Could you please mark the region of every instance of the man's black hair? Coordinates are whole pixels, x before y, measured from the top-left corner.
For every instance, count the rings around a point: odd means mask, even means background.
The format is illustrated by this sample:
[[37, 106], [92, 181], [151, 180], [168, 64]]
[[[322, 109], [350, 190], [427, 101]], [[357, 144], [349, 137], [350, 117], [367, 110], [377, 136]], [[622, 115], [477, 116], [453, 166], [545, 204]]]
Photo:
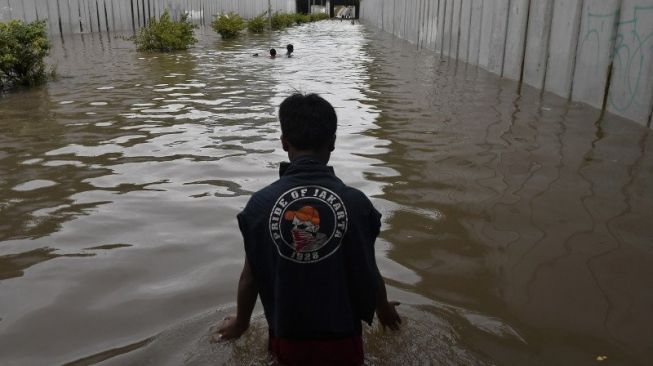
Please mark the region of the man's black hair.
[[276, 56], [276, 49], [272, 48], [271, 50], [270, 48], [270, 52], [269, 50], [271, 56]]
[[308, 150], [317, 151], [325, 147], [332, 142], [336, 132], [337, 126], [337, 118], [335, 110], [329, 102], [316, 94], [309, 94], [305, 95], [298, 93], [287, 98], [281, 103], [279, 111], [279, 117], [281, 124], [282, 134], [293, 147], [300, 150]]
[[288, 53], [292, 53], [294, 50], [294, 46], [292, 44], [288, 44], [286, 47]]

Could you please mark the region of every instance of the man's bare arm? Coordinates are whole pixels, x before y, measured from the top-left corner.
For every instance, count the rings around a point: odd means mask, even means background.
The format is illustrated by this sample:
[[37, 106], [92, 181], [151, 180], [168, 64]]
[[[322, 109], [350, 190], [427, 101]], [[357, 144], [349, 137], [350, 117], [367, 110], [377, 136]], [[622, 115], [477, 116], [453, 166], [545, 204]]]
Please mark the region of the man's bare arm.
[[396, 301], [388, 301], [385, 283], [380, 274], [378, 276], [378, 287], [376, 299], [376, 314], [383, 328], [389, 327], [392, 330], [399, 330], [399, 324], [401, 323], [401, 319], [397, 313], [396, 308], [400, 303]]
[[249, 328], [251, 316], [258, 296], [258, 292], [248, 260], [245, 258], [245, 263], [241, 274], [238, 286], [237, 303], [237, 311], [236, 315], [231, 315], [224, 319], [223, 323], [220, 327], [218, 331], [220, 338], [225, 340], [238, 338]]

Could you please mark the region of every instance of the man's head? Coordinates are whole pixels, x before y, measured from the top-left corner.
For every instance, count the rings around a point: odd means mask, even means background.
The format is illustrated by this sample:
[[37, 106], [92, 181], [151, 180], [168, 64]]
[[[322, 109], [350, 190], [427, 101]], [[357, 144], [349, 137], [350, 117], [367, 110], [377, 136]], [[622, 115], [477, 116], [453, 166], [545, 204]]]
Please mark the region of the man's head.
[[287, 51], [287, 55], [290, 56], [294, 51], [294, 46], [292, 44], [288, 44], [286, 47]]
[[270, 48], [269, 54], [270, 52], [270, 57], [274, 58], [274, 56], [275, 58], [277, 53], [276, 49], [272, 48], [271, 50]]
[[310, 153], [323, 156], [328, 161], [329, 154], [334, 148], [337, 125], [337, 117], [334, 109], [329, 102], [316, 94], [303, 95], [298, 93], [287, 98], [280, 104], [279, 117], [281, 124], [282, 136], [281, 138], [284, 150], [288, 151], [290, 159], [296, 156]]

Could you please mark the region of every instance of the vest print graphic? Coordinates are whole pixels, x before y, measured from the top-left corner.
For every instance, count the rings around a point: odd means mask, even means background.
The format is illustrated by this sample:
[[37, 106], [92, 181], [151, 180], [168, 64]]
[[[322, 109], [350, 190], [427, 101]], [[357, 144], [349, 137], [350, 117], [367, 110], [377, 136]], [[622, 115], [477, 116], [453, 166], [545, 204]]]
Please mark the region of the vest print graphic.
[[269, 223], [270, 235], [282, 258], [300, 263], [315, 263], [330, 256], [338, 249], [346, 232], [348, 221], [346, 209], [340, 197], [332, 191], [320, 186], [302, 186], [291, 189], [280, 196], [276, 202], [270, 215]]

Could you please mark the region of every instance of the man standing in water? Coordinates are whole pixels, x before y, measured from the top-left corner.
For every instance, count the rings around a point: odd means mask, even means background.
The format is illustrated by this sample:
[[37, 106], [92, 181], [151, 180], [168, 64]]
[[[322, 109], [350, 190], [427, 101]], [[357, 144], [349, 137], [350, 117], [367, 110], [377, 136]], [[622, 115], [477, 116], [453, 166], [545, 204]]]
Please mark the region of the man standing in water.
[[327, 164], [335, 145], [337, 122], [335, 110], [327, 101], [315, 94], [295, 94], [282, 101], [279, 112], [282, 146], [291, 161], [280, 166], [280, 179], [254, 194], [238, 217], [239, 226], [244, 239], [246, 256], [238, 287], [237, 314], [226, 318], [218, 331], [222, 339], [238, 338], [248, 329], [256, 298], [260, 295], [269, 329], [269, 351], [284, 365], [363, 365], [362, 320], [371, 325], [375, 311], [382, 326], [397, 330], [401, 321], [396, 311], [397, 302], [388, 302], [384, 283], [375, 262], [374, 243], [380, 229], [380, 214], [363, 193], [344, 184]]

